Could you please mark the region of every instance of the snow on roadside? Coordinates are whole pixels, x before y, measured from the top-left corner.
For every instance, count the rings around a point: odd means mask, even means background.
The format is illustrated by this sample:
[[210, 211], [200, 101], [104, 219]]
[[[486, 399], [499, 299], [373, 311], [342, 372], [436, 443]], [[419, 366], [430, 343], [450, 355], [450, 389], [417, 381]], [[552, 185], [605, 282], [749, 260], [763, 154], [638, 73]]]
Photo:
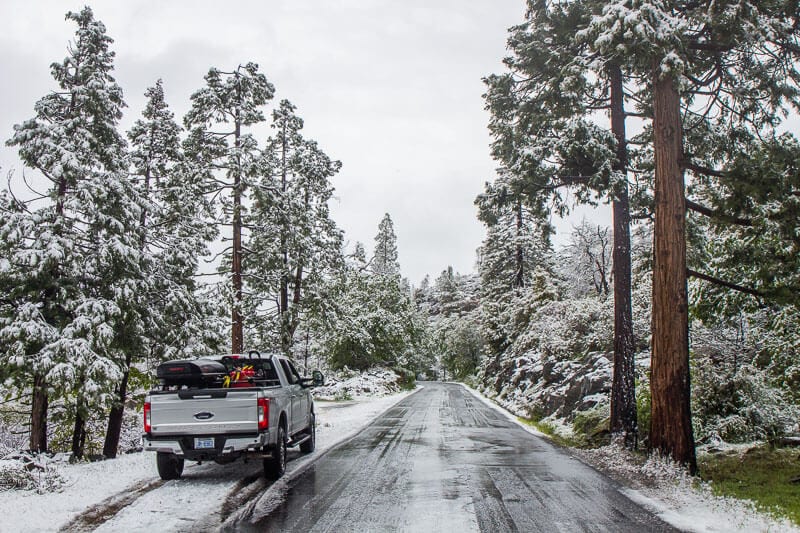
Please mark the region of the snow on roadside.
[[[154, 453], [140, 452], [121, 456], [117, 459], [92, 463], [64, 464], [56, 468], [65, 481], [62, 491], [39, 494], [33, 491], [13, 490], [0, 492], [0, 531], [31, 532], [56, 531], [76, 517], [107, 499], [136, 485], [157, 480]], [[207, 515], [212, 508], [219, 508], [227, 495], [244, 476], [260, 474], [260, 461], [244, 464], [241, 460], [231, 465], [202, 464], [187, 463], [184, 473], [185, 479], [167, 482], [162, 486], [143, 495], [113, 518], [98, 527], [96, 531], [133, 531], [137, 530], [164, 531], [192, 530], [194, 522]], [[405, 391], [387, 396], [360, 397], [359, 401], [337, 402], [316, 401], [317, 417], [317, 451], [309, 456], [293, 454], [287, 467], [290, 472], [302, 467], [324, 451], [354, 435], [361, 427], [414, 391]]]
[[597, 449], [575, 451], [580, 458], [626, 485], [621, 492], [675, 527], [687, 532], [795, 532], [800, 533], [800, 529], [789, 520], [776, 518], [757, 510], [754, 504], [749, 501], [714, 495], [707, 483], [699, 483], [687, 473], [685, 469], [667, 459], [653, 456], [643, 461], [621, 446], [614, 444]]
[[55, 531], [64, 523], [87, 508], [128, 487], [144, 480], [156, 477], [155, 463], [153, 455], [139, 452], [122, 456], [113, 460], [72, 465], [66, 464], [56, 468], [65, 482], [61, 491], [38, 494], [33, 491], [25, 491], [15, 490], [0, 492], [0, 531]]
[[314, 398], [320, 400], [348, 400], [356, 398], [387, 395], [402, 391], [402, 377], [392, 370], [387, 368], [377, 367], [361, 373], [346, 369], [326, 377], [326, 386], [314, 388]]
[[[620, 491], [630, 499], [653, 513], [666, 522], [683, 531], [702, 533], [722, 532], [729, 533], [740, 532], [744, 533], [759, 532], [800, 533], [800, 529], [788, 520], [775, 518], [757, 510], [751, 502], [714, 495], [706, 483], [697, 485], [684, 469], [666, 460], [655, 457], [642, 461], [623, 447], [613, 444], [598, 449], [590, 450], [570, 450], [583, 461], [613, 478], [624, 486]], [[477, 398], [496, 409], [528, 432], [544, 438], [549, 438], [536, 429], [521, 422], [511, 413], [476, 390], [464, 385]]]

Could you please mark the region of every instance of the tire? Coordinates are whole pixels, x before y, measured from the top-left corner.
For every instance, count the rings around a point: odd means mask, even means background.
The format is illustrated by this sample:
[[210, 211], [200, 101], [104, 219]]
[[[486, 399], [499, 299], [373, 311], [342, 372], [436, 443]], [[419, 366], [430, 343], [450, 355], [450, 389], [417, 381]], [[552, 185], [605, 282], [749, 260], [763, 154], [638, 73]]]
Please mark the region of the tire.
[[184, 466], [184, 459], [179, 457], [173, 453], [157, 452], [157, 469], [162, 480], [168, 480], [179, 479], [182, 474]]
[[314, 451], [315, 447], [316, 433], [315, 414], [312, 412], [310, 415], [310, 426], [306, 429], [306, 433], [310, 435], [311, 438], [300, 444], [300, 449], [302, 453], [310, 453]]
[[283, 476], [286, 470], [287, 442], [286, 432], [283, 425], [280, 425], [278, 429], [277, 441], [272, 458], [264, 459], [264, 473], [267, 478], [276, 480]]

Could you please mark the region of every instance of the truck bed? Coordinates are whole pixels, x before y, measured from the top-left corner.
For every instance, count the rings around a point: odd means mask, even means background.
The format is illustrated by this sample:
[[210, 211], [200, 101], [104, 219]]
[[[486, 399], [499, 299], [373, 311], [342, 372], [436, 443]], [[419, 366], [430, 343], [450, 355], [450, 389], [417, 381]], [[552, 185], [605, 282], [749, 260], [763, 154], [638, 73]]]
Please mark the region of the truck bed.
[[152, 417], [151, 423], [153, 436], [227, 434], [254, 434], [258, 432], [257, 421], [257, 398], [270, 396], [269, 391], [280, 386], [230, 389], [187, 389], [176, 391], [153, 391], [150, 397]]

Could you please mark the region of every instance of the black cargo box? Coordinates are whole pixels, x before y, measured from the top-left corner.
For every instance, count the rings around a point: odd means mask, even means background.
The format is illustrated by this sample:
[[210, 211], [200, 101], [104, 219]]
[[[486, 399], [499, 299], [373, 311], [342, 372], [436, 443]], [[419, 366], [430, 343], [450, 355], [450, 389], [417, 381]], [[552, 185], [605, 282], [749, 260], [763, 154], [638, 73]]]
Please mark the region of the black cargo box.
[[227, 371], [225, 366], [219, 362], [206, 359], [198, 359], [196, 360], [182, 360], [165, 362], [157, 367], [157, 376], [165, 386], [177, 386], [200, 387], [221, 386]]

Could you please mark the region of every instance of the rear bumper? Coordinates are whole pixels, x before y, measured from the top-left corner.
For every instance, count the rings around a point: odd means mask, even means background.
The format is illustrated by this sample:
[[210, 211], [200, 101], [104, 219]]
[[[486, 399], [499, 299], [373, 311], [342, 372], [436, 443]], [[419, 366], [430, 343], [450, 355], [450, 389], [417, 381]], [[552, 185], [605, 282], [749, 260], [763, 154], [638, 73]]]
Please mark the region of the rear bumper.
[[[172, 453], [190, 460], [210, 460], [221, 457], [229, 456], [233, 457], [250, 452], [266, 451], [269, 443], [269, 431], [257, 434], [247, 435], [202, 435], [180, 436], [163, 436], [143, 435], [143, 450], [148, 451], [153, 451], [165, 453]], [[210, 438], [214, 438], [215, 447], [211, 449], [194, 449], [195, 438]]]

